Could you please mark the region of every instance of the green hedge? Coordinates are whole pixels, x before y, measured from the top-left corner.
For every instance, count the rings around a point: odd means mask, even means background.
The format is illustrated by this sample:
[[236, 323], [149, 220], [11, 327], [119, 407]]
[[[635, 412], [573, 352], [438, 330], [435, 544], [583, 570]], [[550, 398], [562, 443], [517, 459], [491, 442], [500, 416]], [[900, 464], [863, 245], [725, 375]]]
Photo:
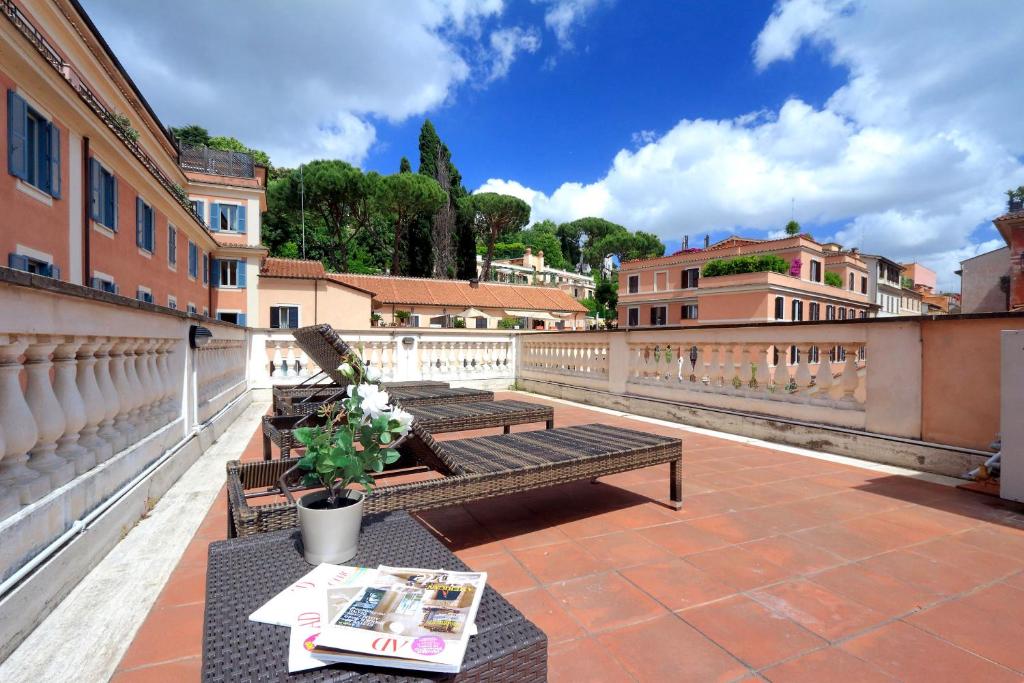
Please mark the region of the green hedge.
[[703, 266], [701, 274], [706, 277], [762, 272], [774, 272], [784, 274], [789, 271], [789, 263], [784, 259], [776, 255], [763, 255], [761, 256], [743, 256], [726, 259], [717, 259], [709, 261]]
[[826, 272], [824, 276], [824, 283], [831, 286], [841, 288], [843, 287], [843, 282], [842, 278], [838, 273], [832, 272]]

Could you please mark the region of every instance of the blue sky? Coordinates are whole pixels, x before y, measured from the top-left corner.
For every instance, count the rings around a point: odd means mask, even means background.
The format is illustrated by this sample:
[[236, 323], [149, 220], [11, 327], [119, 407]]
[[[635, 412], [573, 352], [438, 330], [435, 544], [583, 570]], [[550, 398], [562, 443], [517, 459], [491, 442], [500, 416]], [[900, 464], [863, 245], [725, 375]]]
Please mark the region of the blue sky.
[[276, 2], [272, 0], [125, 4], [122, 0], [84, 0], [85, 7], [163, 120], [170, 126], [196, 122], [267, 151], [276, 164], [290, 166], [316, 158], [340, 158], [380, 172], [395, 172], [402, 154], [417, 163], [417, 136], [422, 119], [429, 117], [451, 149], [469, 190], [513, 193], [531, 204], [533, 219], [569, 220], [593, 214], [660, 235], [672, 249], [682, 236], [773, 235], [794, 215], [813, 236], [907, 261], [918, 260], [938, 271], [940, 286], [956, 290], [959, 261], [1002, 245], [990, 221], [1004, 209], [1003, 190], [1024, 184], [1023, 70], [1019, 68], [1019, 36], [1024, 34], [1024, 5], [1014, 0], [935, 3], [930, 0], [428, 0]]

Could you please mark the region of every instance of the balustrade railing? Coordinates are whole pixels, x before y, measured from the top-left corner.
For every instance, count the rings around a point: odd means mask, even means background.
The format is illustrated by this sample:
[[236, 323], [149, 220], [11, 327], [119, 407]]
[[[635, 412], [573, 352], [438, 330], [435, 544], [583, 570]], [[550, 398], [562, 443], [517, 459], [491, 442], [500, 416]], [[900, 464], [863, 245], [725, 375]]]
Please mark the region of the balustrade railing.
[[537, 342], [528, 339], [522, 346], [522, 366], [524, 370], [535, 372], [559, 374], [604, 380], [608, 379], [609, 357], [609, 350], [607, 342], [575, 342], [554, 340]]

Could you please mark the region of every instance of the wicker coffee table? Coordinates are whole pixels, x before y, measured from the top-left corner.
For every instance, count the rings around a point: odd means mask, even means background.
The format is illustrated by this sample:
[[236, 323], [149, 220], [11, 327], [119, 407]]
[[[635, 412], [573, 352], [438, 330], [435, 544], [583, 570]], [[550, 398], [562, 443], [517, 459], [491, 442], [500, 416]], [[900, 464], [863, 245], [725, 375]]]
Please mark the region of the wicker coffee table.
[[[288, 629], [247, 620], [248, 615], [312, 568], [301, 556], [301, 542], [297, 528], [213, 543], [209, 547], [204, 627], [202, 680], [211, 682], [248, 681], [421, 681], [444, 680], [467, 681], [546, 681], [547, 661], [547, 637], [493, 589], [487, 586], [477, 616], [478, 634], [470, 640], [461, 672], [455, 675], [435, 674], [338, 664], [322, 669], [289, 675], [287, 671]], [[466, 570], [466, 566], [404, 511], [364, 516], [358, 554], [349, 564], [375, 567], [379, 564]]]

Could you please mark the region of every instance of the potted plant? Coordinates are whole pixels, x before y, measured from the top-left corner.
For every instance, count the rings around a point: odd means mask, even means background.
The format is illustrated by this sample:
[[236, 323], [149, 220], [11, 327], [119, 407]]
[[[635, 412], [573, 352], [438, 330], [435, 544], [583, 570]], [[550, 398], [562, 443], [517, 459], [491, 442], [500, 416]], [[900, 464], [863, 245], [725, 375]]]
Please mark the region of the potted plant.
[[[283, 481], [293, 472], [301, 469], [303, 486], [317, 486], [321, 489], [303, 496], [296, 503], [305, 560], [311, 564], [344, 562], [356, 555], [364, 496], [371, 491], [375, 483], [373, 475], [399, 459], [397, 447], [411, 429], [412, 415], [389, 403], [389, 395], [372, 381], [379, 376], [352, 356], [338, 368], [341, 373], [353, 381], [347, 388], [347, 398], [323, 407], [317, 415], [317, 425], [295, 429], [295, 438], [307, 448], [299, 463], [282, 476], [282, 491], [288, 491]], [[363, 492], [349, 487], [353, 484], [362, 485]]]

